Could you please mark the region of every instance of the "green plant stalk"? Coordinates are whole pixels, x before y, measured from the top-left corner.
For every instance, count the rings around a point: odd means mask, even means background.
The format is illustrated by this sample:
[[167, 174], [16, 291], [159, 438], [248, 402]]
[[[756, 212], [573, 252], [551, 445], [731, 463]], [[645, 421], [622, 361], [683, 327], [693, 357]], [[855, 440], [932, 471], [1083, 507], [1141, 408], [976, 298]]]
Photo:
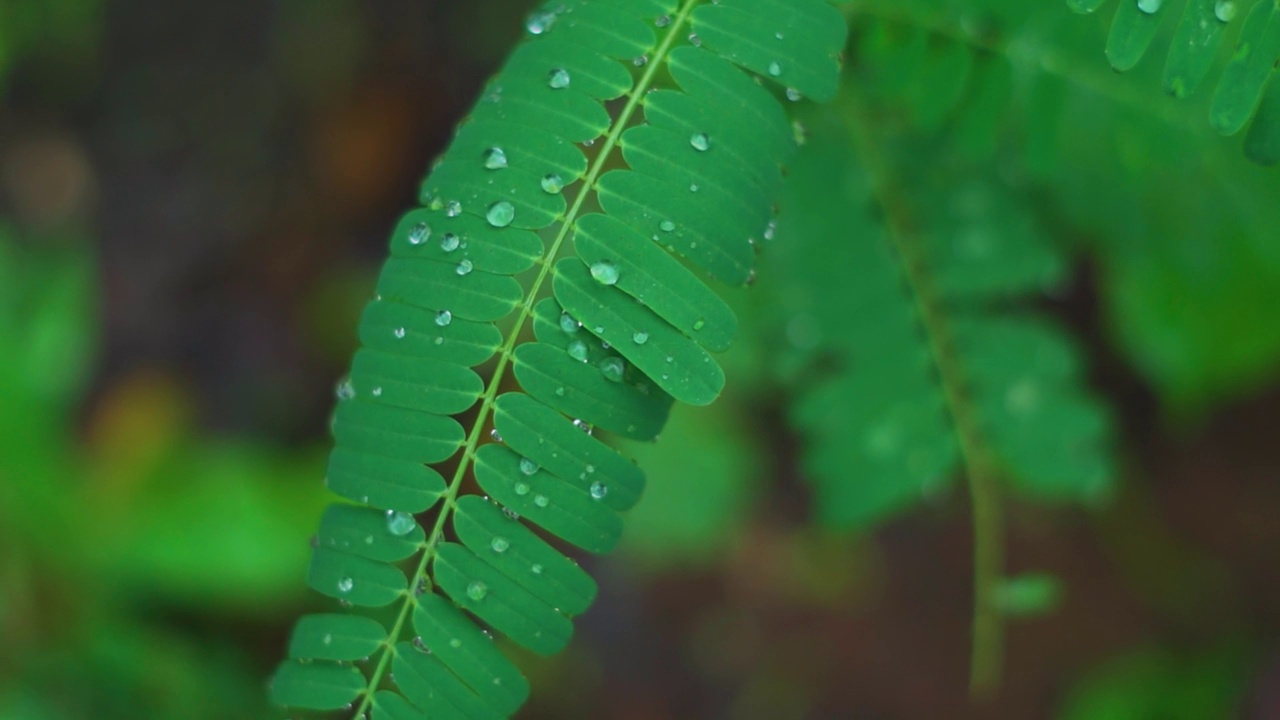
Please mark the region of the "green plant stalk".
[[595, 190], [595, 186], [617, 143], [653, 82], [657, 72], [687, 23], [691, 10], [703, 0], [686, 0], [669, 27], [646, 70], [629, 95], [627, 102], [613, 123], [598, 154], [584, 179], [582, 187], [564, 218], [550, 247], [540, 264], [540, 269], [526, 296], [516, 321], [499, 353], [498, 362], [481, 399], [481, 405], [465, 444], [463, 455], [447, 489], [431, 532], [422, 546], [423, 553], [412, 578], [414, 589], [410, 590], [403, 604], [360, 701], [354, 710], [352, 718], [361, 718], [368, 709], [394, 654], [394, 648], [417, 602], [416, 584], [420, 582], [430, 583], [427, 571], [436, 556], [435, 549], [441, 540], [448, 520], [456, 506], [457, 497], [475, 454], [502, 381], [511, 362], [512, 353], [543, 286], [586, 200]]
[[996, 602], [996, 592], [1004, 574], [1004, 523], [998, 473], [982, 436], [980, 423], [966, 393], [964, 376], [937, 292], [927, 269], [925, 254], [915, 241], [910, 212], [894, 182], [890, 165], [877, 149], [872, 124], [851, 85], [847, 84], [841, 97], [856, 150], [872, 180], [877, 201], [884, 210], [889, 239], [901, 261], [907, 283], [918, 312], [933, 362], [940, 378], [950, 416], [955, 427], [967, 477], [973, 517], [974, 549], [974, 607], [970, 672], [970, 695], [976, 699], [992, 696], [998, 689], [1003, 668], [1003, 616]]

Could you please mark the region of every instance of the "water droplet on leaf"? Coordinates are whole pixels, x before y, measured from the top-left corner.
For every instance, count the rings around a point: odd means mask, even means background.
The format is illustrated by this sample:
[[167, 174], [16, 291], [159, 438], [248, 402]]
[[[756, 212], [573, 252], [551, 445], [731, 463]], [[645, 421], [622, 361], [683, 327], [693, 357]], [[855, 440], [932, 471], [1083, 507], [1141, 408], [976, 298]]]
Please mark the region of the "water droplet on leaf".
[[515, 208], [510, 202], [504, 201], [499, 201], [490, 206], [485, 217], [491, 226], [500, 228], [509, 226], [513, 221], [515, 217]]
[[565, 69], [556, 68], [551, 71], [548, 76], [548, 85], [554, 89], [563, 89], [568, 87], [571, 82], [570, 74]]
[[607, 285], [615, 285], [619, 279], [619, 272], [617, 267], [611, 262], [605, 261], [601, 261], [592, 264], [590, 268], [590, 272], [593, 278], [602, 284]]
[[386, 521], [388, 532], [398, 537], [406, 535], [412, 531], [416, 526], [413, 516], [409, 513], [400, 511], [388, 510], [386, 513]]
[[600, 361], [598, 366], [605, 378], [614, 382], [621, 382], [625, 373], [625, 363], [620, 357], [606, 357]]
[[690, 143], [693, 148], [700, 152], [707, 151], [711, 145], [710, 137], [705, 133], [698, 132], [692, 135], [690, 139]]
[[432, 233], [430, 226], [424, 222], [419, 222], [411, 230], [408, 236], [408, 240], [411, 245], [420, 245], [428, 240]]
[[499, 147], [493, 147], [486, 151], [484, 157], [484, 165], [486, 169], [494, 170], [508, 168], [508, 161], [504, 150]]
[[467, 596], [474, 601], [481, 601], [486, 597], [488, 590], [487, 585], [481, 581], [473, 581], [467, 586], [466, 591]]
[[436, 314], [435, 323], [439, 326], [443, 327], [448, 326], [451, 322], [453, 317], [451, 312], [448, 310], [442, 310]]
[[549, 194], [559, 194], [563, 188], [563, 179], [557, 174], [552, 173], [545, 176], [541, 179], [540, 184], [543, 191]]
[[472, 272], [474, 268], [472, 261], [468, 259], [463, 259], [456, 268], [456, 273], [460, 276], [464, 276]]

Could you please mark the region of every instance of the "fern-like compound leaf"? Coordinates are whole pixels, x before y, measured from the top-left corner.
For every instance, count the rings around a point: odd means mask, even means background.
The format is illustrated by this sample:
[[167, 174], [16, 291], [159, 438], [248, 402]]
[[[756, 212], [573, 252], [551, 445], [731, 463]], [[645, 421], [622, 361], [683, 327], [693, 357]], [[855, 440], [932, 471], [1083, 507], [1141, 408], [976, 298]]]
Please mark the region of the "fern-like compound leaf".
[[707, 283], [747, 284], [754, 276], [754, 238], [765, 232], [796, 142], [782, 99], [833, 97], [847, 28], [838, 12], [821, 0], [554, 0], [528, 18], [529, 36], [487, 88], [421, 187], [421, 204], [397, 223], [373, 301], [365, 308], [349, 379], [339, 385], [327, 484], [347, 501], [325, 511], [308, 584], [347, 606], [375, 609], [374, 616], [326, 613], [302, 617], [272, 685], [273, 698], [286, 706], [324, 710], [346, 708], [359, 718], [503, 718], [515, 712], [529, 696], [529, 683], [493, 641], [490, 631], [539, 655], [559, 652], [573, 636], [571, 617], [585, 611], [596, 596], [596, 583], [546, 536], [595, 554], [611, 550], [621, 537], [622, 512], [636, 505], [645, 481], [636, 465], [592, 434], [598, 430], [637, 440], [656, 440], [674, 401], [705, 405], [721, 392], [726, 378], [712, 354], [726, 349], [738, 331], [735, 316]]
[[[1209, 75], [1221, 45], [1234, 28], [1239, 28], [1232, 54], [1214, 89], [1210, 119], [1212, 126], [1223, 135], [1235, 135], [1253, 120], [1246, 147], [1248, 157], [1263, 164], [1275, 164], [1270, 154], [1260, 149], [1280, 131], [1280, 125], [1270, 110], [1265, 114], [1259, 111], [1269, 86], [1275, 86], [1276, 65], [1280, 60], [1280, 5], [1273, 0], [1257, 0], [1251, 4], [1247, 0], [1187, 0], [1169, 47], [1163, 77], [1165, 90], [1175, 97], [1185, 98], [1197, 91]], [[1112, 20], [1105, 53], [1113, 68], [1122, 72], [1134, 68], [1147, 53], [1163, 22], [1176, 14], [1176, 3], [1160, 0], [1121, 0]], [[1102, 6], [1102, 2], [1069, 0], [1069, 5], [1078, 12], [1094, 12]]]
[[777, 253], [786, 266], [785, 277], [801, 279], [785, 289], [787, 307], [802, 325], [825, 328], [826, 335], [808, 343], [810, 356], [836, 363], [825, 379], [805, 390], [792, 415], [810, 441], [803, 462], [819, 493], [816, 504], [825, 521], [837, 527], [863, 527], [908, 508], [944, 488], [958, 472], [995, 472], [1012, 488], [1039, 499], [1086, 500], [1105, 494], [1111, 481], [1111, 431], [1106, 410], [1083, 389], [1081, 357], [1060, 329], [1015, 304], [1061, 281], [1065, 261], [1021, 204], [991, 181], [968, 176], [940, 189], [913, 182], [908, 209], [892, 203], [879, 212], [885, 191], [865, 169], [868, 164], [836, 130], [817, 123], [806, 151], [797, 159], [781, 217]]

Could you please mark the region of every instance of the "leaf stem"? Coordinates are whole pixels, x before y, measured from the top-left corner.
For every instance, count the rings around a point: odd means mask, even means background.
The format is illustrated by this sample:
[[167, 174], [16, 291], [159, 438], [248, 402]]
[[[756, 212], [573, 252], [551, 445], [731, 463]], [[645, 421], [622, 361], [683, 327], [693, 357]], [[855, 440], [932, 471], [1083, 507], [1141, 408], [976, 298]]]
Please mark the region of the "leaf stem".
[[394, 655], [394, 649], [417, 602], [417, 583], [424, 582], [430, 587], [428, 568], [434, 560], [448, 520], [456, 506], [457, 497], [471, 465], [503, 379], [512, 361], [512, 354], [548, 276], [589, 196], [595, 191], [597, 183], [623, 132], [627, 127], [688, 20], [690, 13], [703, 0], [685, 0], [677, 16], [673, 19], [645, 71], [629, 94], [627, 102], [613, 123], [598, 154], [584, 179], [582, 188], [564, 217], [554, 239], [540, 263], [539, 271], [526, 295], [518, 316], [499, 352], [498, 362], [481, 399], [481, 404], [464, 446], [463, 455], [443, 497], [443, 503], [423, 547], [423, 552], [412, 578], [413, 587], [409, 590], [360, 701], [355, 708], [351, 718], [362, 719]]
[[911, 213], [904, 200], [904, 193], [896, 185], [891, 167], [876, 144], [872, 123], [851, 84], [846, 84], [842, 97], [855, 149], [872, 181], [876, 199], [884, 211], [887, 234], [902, 264], [906, 281], [918, 313], [957, 436], [968, 481], [973, 519], [974, 547], [974, 605], [970, 675], [970, 695], [976, 699], [990, 696], [998, 690], [1003, 664], [1003, 617], [995, 601], [997, 588], [1004, 574], [1003, 521], [1002, 501], [996, 466], [988, 451], [977, 416], [966, 392], [965, 378], [941, 300], [929, 274], [925, 252], [916, 242]]

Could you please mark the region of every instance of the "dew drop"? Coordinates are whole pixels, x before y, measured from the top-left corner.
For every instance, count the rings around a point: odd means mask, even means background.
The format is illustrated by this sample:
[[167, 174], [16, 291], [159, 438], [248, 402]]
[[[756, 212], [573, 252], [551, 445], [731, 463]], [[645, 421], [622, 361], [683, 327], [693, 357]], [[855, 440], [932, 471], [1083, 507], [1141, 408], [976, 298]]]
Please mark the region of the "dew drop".
[[440, 239], [440, 246], [443, 251], [447, 253], [455, 251], [460, 247], [461, 241], [459, 237], [453, 233], [447, 233]]
[[768, 67], [768, 72], [770, 76], [777, 77], [782, 74], [782, 65], [777, 61], [771, 61]]
[[504, 201], [498, 201], [489, 207], [486, 216], [488, 223], [494, 227], [501, 228], [509, 226], [513, 221], [515, 217], [515, 208], [510, 202]]
[[636, 67], [642, 67], [648, 64], [649, 59], [647, 55], [640, 55], [633, 59], [632, 63]]
[[587, 362], [589, 358], [589, 352], [585, 343], [579, 340], [575, 340], [569, 344], [567, 351], [570, 357], [581, 362]]
[[432, 233], [431, 227], [426, 222], [420, 222], [413, 227], [408, 235], [408, 242], [412, 245], [421, 245], [429, 239]]
[[456, 649], [461, 648], [463, 643], [462, 643], [461, 639], [457, 638], [452, 638], [449, 642], [450, 647]]
[[655, 26], [659, 28], [664, 28], [669, 26], [672, 22], [672, 18], [668, 15], [663, 15], [658, 17], [655, 21]]
[[601, 261], [592, 264], [590, 268], [590, 272], [593, 278], [602, 284], [611, 286], [616, 284], [619, 279], [619, 272], [617, 267], [611, 262], [605, 261]]
[[543, 495], [535, 495], [533, 501], [535, 505], [541, 508], [546, 508], [549, 504], [549, 498]]
[[771, 241], [775, 238], [777, 230], [777, 221], [770, 221], [767, 225], [763, 233], [763, 239], [766, 241]]
[[660, 223], [660, 229], [665, 232], [670, 232], [674, 231], [676, 226], [675, 223], [669, 220], [665, 220]]
[[383, 393], [383, 387], [374, 387], [370, 393], [375, 397], [381, 397]]
[[386, 513], [386, 523], [388, 532], [398, 537], [401, 537], [410, 533], [416, 526], [413, 516], [409, 513], [400, 511], [388, 510]]
[[497, 428], [491, 429], [489, 434], [492, 440], [497, 443], [503, 443], [504, 441], [503, 437]]
[[453, 317], [451, 311], [447, 310], [440, 310], [435, 317], [435, 323], [442, 328], [451, 324]]
[[502, 147], [494, 147], [485, 151], [484, 158], [484, 168], [492, 170], [504, 169], [508, 167], [508, 160]]
[[451, 218], [460, 216], [462, 212], [462, 207], [459, 201], [454, 200], [448, 202], [445, 207], [446, 215]]
[[704, 328], [706, 323], [705, 319], [699, 318], [692, 326], [694, 331], [699, 331]]
[[1224, 23], [1229, 23], [1237, 16], [1238, 8], [1235, 2], [1231, 0], [1218, 0], [1215, 5], [1214, 12], [1217, 19]]
[[691, 184], [689, 189], [691, 193], [692, 192], [695, 193], [699, 192], [699, 186], [695, 183], [696, 184]]
[[498, 536], [493, 538], [490, 544], [492, 550], [496, 553], [503, 553], [510, 547], [510, 543], [506, 538]]
[[1158, 12], [1163, 4], [1163, 0], [1137, 0], [1139, 9], [1144, 13], [1151, 14]]
[[356, 396], [356, 392], [352, 383], [348, 380], [344, 380], [336, 386], [335, 393], [336, 398], [340, 401], [350, 400]]
[[596, 500], [602, 500], [607, 496], [608, 492], [607, 486], [600, 482], [596, 482], [591, 485], [589, 489], [591, 497]]
[[646, 343], [649, 338], [648, 332], [638, 331], [633, 334], [633, 342], [638, 345], [642, 345]]
[[559, 323], [562, 330], [568, 334], [573, 334], [577, 332], [581, 326], [573, 317], [564, 311], [560, 317]]
[[614, 382], [621, 382], [625, 373], [625, 363], [620, 357], [612, 356], [601, 360], [598, 366], [605, 378]]
[[523, 496], [528, 494], [531, 489], [529, 484], [522, 482], [517, 482], [513, 487], [514, 492], [519, 496]]
[[526, 22], [526, 30], [533, 35], [541, 35], [549, 31], [552, 27], [557, 19], [557, 14], [550, 12], [538, 12], [531, 15]]
[[511, 520], [519, 520], [520, 514], [514, 510], [508, 507], [504, 507], [502, 511], [505, 517]]
[[463, 259], [456, 268], [456, 275], [463, 276], [470, 274], [474, 268], [472, 261], [468, 259]]
[[692, 135], [690, 139], [690, 143], [693, 148], [700, 152], [707, 151], [711, 146], [711, 142], [709, 136], [705, 133], [700, 132]]
[[701, 47], [702, 41], [700, 37], [695, 33], [690, 33], [688, 36], [689, 43], [695, 47]]
[[563, 188], [563, 179], [557, 174], [553, 173], [545, 176], [541, 179], [540, 184], [543, 191], [549, 194], [557, 194], [561, 192]]
[[553, 89], [563, 89], [568, 87], [571, 82], [570, 74], [565, 69], [557, 68], [551, 71], [548, 76], [548, 85]]
[[536, 563], [532, 564], [530, 569], [533, 574], [537, 575], [541, 575], [544, 569], [541, 564]]
[[487, 584], [477, 580], [470, 583], [466, 589], [466, 593], [469, 598], [474, 601], [481, 601], [486, 597], [488, 590]]
[[331, 645], [333, 639], [331, 633], [326, 633], [322, 639], [322, 643], [326, 646]]
[[526, 457], [522, 457], [519, 462], [519, 466], [520, 470], [524, 475], [529, 476], [535, 475], [539, 471], [540, 467], [538, 464]]
[[338, 581], [337, 586], [338, 591], [345, 594], [351, 592], [354, 586], [354, 580], [348, 576]]
[[795, 88], [787, 88], [785, 93], [788, 100], [792, 102], [798, 102], [803, 99], [803, 95]]

